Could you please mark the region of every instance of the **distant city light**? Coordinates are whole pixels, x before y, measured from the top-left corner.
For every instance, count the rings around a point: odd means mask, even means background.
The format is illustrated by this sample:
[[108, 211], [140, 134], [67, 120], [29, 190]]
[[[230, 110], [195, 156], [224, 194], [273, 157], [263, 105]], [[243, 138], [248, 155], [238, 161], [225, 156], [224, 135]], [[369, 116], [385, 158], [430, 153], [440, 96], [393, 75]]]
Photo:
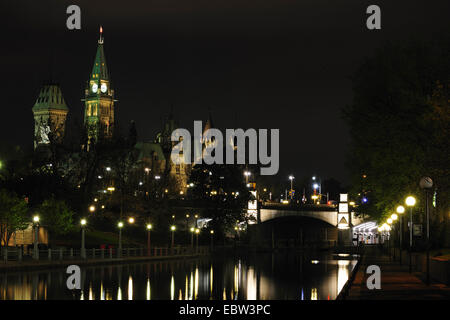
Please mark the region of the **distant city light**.
[[131, 225], [132, 224], [135, 222], [135, 219], [132, 217], [130, 217], [128, 221]]
[[96, 209], [94, 205], [91, 205], [89, 208], [90, 213], [91, 212], [94, 212], [95, 210]]
[[362, 198], [362, 203], [367, 203], [368, 201], [369, 200], [365, 197]]
[[106, 171], [109, 171], [107, 172], [111, 171], [111, 168], [110, 167], [106, 167]]
[[158, 175], [157, 174], [154, 178], [157, 180], [159, 180], [161, 177]]
[[314, 189], [318, 189], [318, 187], [319, 187], [317, 183], [314, 183], [313, 186]]
[[81, 219], [80, 223], [82, 226], [86, 225], [87, 222], [86, 219]]

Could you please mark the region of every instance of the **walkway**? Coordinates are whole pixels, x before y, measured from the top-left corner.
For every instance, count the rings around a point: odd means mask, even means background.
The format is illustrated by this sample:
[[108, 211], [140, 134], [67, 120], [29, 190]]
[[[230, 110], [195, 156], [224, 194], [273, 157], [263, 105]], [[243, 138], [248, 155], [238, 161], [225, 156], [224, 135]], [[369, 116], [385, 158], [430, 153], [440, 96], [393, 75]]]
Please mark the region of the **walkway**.
[[[398, 261], [391, 261], [388, 256], [382, 254], [378, 248], [374, 247], [366, 247], [365, 253], [359, 269], [352, 284], [349, 289], [348, 296], [344, 299], [351, 300], [450, 300], [450, 287], [443, 284], [433, 282], [428, 286], [423, 282], [423, 273], [409, 273], [408, 261], [404, 261], [401, 267]], [[378, 265], [381, 270], [381, 290], [368, 290], [366, 283], [367, 277], [366, 270], [369, 265]]]

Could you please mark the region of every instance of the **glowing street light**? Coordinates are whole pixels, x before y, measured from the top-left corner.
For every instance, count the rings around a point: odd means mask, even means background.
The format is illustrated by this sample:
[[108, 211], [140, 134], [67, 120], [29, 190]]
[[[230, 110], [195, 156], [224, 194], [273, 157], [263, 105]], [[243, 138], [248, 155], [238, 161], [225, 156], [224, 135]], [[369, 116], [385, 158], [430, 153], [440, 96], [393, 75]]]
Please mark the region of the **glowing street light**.
[[34, 248], [34, 252], [33, 257], [35, 260], [39, 260], [39, 256], [38, 241], [39, 241], [38, 237], [39, 227], [39, 223], [40, 219], [38, 215], [35, 215], [33, 218], [34, 225], [35, 231]]
[[95, 212], [96, 209], [94, 205], [92, 205], [89, 207], [89, 211], [92, 213]]
[[170, 229], [172, 233], [171, 244], [171, 248], [175, 247], [174, 246], [174, 235], [176, 228], [175, 224], [174, 226], [173, 224], [170, 228]]
[[[400, 253], [399, 262], [401, 266], [402, 264], [402, 247], [403, 249], [402, 240], [403, 236], [402, 219], [403, 221], [402, 216], [400, 216], [400, 222], [399, 235]], [[405, 211], [405, 208], [401, 205], [400, 205], [396, 208], [396, 212], [401, 215], [402, 215]]]
[[393, 221], [390, 217], [389, 219], [388, 217], [387, 222], [389, 225], [392, 224]]
[[136, 221], [135, 220], [133, 217], [130, 217], [128, 220], [129, 223], [132, 224]]
[[291, 200], [293, 200], [293, 181], [295, 178], [292, 174], [291, 176], [290, 174], [289, 179], [291, 183]]
[[151, 254], [151, 236], [152, 224], [149, 224], [149, 222], [146, 226], [148, 236], [147, 239], [147, 256], [150, 256]]
[[119, 234], [118, 257], [121, 258], [122, 254], [122, 229], [124, 225], [122, 221], [118, 222]]
[[406, 205], [410, 208], [410, 227], [409, 225], [410, 231], [410, 238], [409, 257], [409, 271], [411, 274], [412, 270], [412, 256], [413, 236], [413, 219], [412, 214], [413, 206], [415, 205], [416, 201], [416, 199], [412, 196], [408, 196], [405, 201]]
[[246, 182], [248, 185], [248, 181], [250, 174], [251, 176], [251, 172], [249, 171], [244, 171], [244, 175], [246, 178]]
[[82, 233], [81, 246], [81, 250], [80, 254], [82, 259], [86, 259], [85, 239], [85, 227], [87, 223], [87, 220], [83, 218], [83, 219], [80, 220], [81, 229]]
[[196, 239], [196, 253], [198, 253], [198, 246], [199, 242], [198, 238], [200, 231], [201, 230], [197, 228], [195, 229]]
[[391, 219], [394, 221], [396, 221], [398, 219], [398, 215], [394, 213], [391, 215]]
[[210, 234], [211, 244], [211, 251], [213, 248], [213, 244], [214, 230], [210, 230]]

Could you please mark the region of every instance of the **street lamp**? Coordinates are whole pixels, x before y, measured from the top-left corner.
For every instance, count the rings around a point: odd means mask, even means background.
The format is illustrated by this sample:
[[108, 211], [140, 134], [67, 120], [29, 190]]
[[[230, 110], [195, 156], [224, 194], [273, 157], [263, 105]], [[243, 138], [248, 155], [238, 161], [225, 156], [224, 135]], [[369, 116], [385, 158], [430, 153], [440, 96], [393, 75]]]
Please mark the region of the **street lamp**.
[[174, 246], [174, 233], [176, 229], [176, 226], [174, 225], [172, 225], [170, 229], [172, 233], [171, 244], [171, 248], [175, 247]]
[[82, 259], [86, 259], [85, 241], [85, 227], [87, 223], [86, 219], [82, 218], [80, 222], [82, 235], [81, 244], [81, 257]]
[[295, 176], [291, 175], [290, 174], [289, 179], [291, 183], [291, 200], [293, 200], [293, 183], [294, 177]]
[[119, 222], [118, 224], [119, 232], [119, 244], [118, 253], [118, 257], [121, 258], [122, 254], [122, 229], [124, 225], [123, 222]]
[[39, 224], [40, 218], [37, 214], [33, 218], [33, 222], [35, 230], [34, 250], [34, 258], [35, 260], [39, 260], [39, 256], [38, 241]]
[[195, 228], [193, 227], [190, 228], [191, 236], [191, 248], [193, 248], [193, 239], [195, 231]]
[[150, 256], [151, 254], [151, 235], [150, 235], [152, 228], [152, 224], [147, 224], [146, 227], [148, 235], [147, 240], [147, 255]]
[[246, 183], [248, 183], [249, 175], [250, 177], [251, 173], [250, 171], [245, 171], [244, 174], [246, 178]]
[[197, 228], [195, 229], [196, 237], [196, 253], [198, 253], [198, 247], [199, 241], [198, 243], [198, 238], [200, 231], [201, 230]]
[[[400, 256], [399, 260], [401, 266], [402, 263], [402, 241], [403, 235], [402, 220], [403, 220], [402, 216], [400, 216], [400, 225], [399, 232], [400, 252]], [[405, 208], [401, 205], [396, 208], [396, 212], [401, 215], [402, 215], [405, 211]]]
[[411, 274], [412, 270], [412, 256], [413, 236], [413, 224], [412, 209], [416, 202], [416, 199], [412, 196], [408, 196], [405, 201], [406, 205], [409, 207], [410, 207], [410, 237], [409, 256], [409, 271]]
[[214, 234], [214, 230], [210, 230], [211, 242], [211, 251], [213, 247], [213, 240]]
[[92, 213], [95, 212], [96, 209], [94, 205], [92, 205], [89, 207], [89, 211]]
[[135, 221], [136, 220], [132, 217], [131, 216], [128, 220], [129, 224], [133, 224]]

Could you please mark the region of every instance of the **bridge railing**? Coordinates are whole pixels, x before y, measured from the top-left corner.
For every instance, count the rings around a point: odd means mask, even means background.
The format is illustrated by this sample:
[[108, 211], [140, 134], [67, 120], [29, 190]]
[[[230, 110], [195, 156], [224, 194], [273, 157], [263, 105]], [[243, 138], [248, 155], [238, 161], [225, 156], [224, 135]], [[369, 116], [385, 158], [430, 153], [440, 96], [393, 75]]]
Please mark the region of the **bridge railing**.
[[85, 249], [83, 253], [81, 249], [66, 248], [46, 249], [39, 249], [37, 253], [33, 250], [25, 254], [21, 247], [2, 247], [0, 251], [0, 257], [2, 262], [21, 262], [25, 260], [54, 261], [61, 260], [78, 260], [87, 259], [91, 260], [124, 258], [141, 257], [171, 257], [178, 256], [201, 255], [209, 254], [211, 248], [208, 246], [190, 247], [184, 247], [178, 246], [173, 248], [165, 247], [152, 247], [149, 249], [142, 247], [129, 247], [120, 249], [116, 248], [103, 249], [93, 248]]

